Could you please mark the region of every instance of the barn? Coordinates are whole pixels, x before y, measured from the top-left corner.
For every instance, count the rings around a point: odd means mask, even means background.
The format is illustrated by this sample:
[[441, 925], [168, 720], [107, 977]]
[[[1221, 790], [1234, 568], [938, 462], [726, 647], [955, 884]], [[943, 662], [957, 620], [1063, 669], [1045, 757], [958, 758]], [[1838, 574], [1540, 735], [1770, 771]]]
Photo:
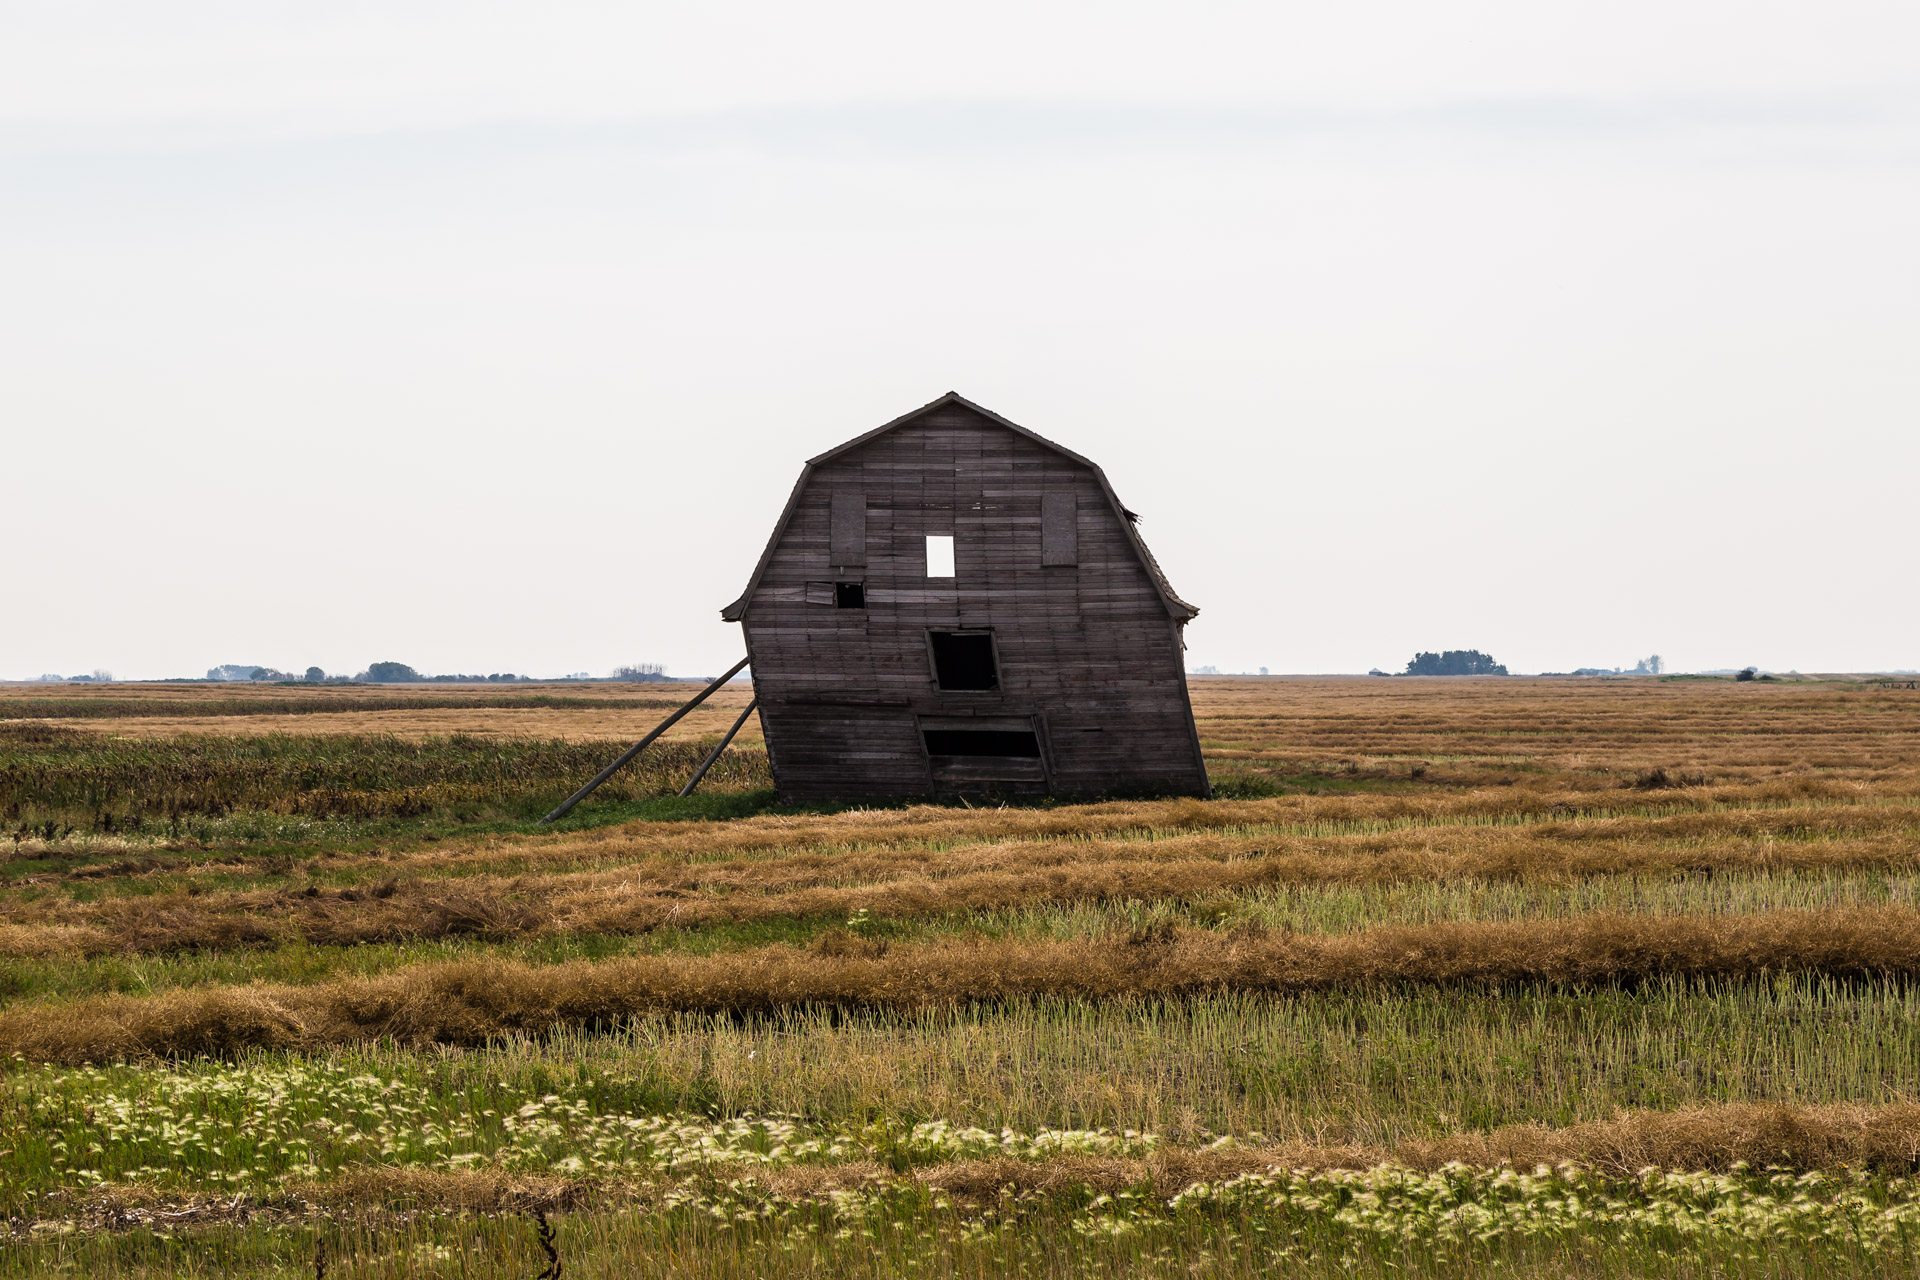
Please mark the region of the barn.
[[1175, 594], [1098, 465], [953, 393], [808, 460], [743, 593], [721, 616], [741, 624], [774, 780], [783, 799], [796, 800], [965, 795], [1209, 794], [1184, 673], [1182, 628], [1198, 611]]

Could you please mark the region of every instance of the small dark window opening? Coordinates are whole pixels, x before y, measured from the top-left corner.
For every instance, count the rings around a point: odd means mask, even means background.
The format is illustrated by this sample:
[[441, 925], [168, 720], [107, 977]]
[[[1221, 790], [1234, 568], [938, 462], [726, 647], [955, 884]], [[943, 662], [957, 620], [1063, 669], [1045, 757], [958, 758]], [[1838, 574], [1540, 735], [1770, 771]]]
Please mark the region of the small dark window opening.
[[1032, 731], [1006, 730], [930, 730], [924, 732], [928, 754], [939, 756], [1010, 757], [1038, 759], [1041, 753], [1036, 734]]
[[937, 686], [941, 691], [992, 691], [998, 688], [997, 668], [991, 633], [931, 632], [930, 639]]
[[834, 587], [834, 602], [837, 609], [865, 609], [864, 585], [860, 582], [835, 582]]

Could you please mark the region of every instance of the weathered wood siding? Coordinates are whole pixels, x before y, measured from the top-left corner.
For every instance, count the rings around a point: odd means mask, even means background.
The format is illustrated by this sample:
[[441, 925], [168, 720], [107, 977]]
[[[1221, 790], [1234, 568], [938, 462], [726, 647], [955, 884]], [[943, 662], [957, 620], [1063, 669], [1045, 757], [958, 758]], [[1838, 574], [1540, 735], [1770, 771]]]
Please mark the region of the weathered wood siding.
[[[797, 495], [790, 518], [746, 607], [743, 624], [776, 784], [794, 799], [925, 794], [935, 789], [919, 730], [919, 716], [1035, 717], [1055, 794], [1153, 790], [1204, 795], [1206, 783], [1187, 694], [1178, 629], [1091, 469], [963, 407], [947, 404], [819, 465]], [[925, 634], [934, 628], [989, 628], [995, 633], [1001, 689], [994, 692], [941, 692], [935, 686]], [[956, 577], [927, 579], [924, 539], [944, 533], [955, 537]], [[836, 580], [864, 583], [865, 609], [835, 609], [830, 584]]]

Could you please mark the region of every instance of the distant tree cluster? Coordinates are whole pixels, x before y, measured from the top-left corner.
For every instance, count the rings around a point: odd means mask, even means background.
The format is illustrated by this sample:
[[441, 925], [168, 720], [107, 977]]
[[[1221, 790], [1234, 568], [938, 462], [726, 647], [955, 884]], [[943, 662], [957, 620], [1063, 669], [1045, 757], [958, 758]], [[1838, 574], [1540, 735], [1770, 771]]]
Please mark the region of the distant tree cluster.
[[1408, 663], [1404, 674], [1419, 676], [1461, 675], [1508, 675], [1508, 669], [1488, 655], [1478, 650], [1455, 651], [1417, 653]]
[[528, 681], [534, 677], [510, 673], [473, 674], [457, 673], [426, 676], [408, 664], [396, 662], [375, 662], [355, 679], [363, 682], [374, 683], [499, 683]]
[[345, 682], [347, 677], [330, 675], [318, 666], [310, 666], [302, 673], [295, 673], [264, 665], [242, 664], [223, 664], [207, 670], [205, 680], [220, 682], [305, 682], [310, 683], [333, 682]]
[[205, 678], [210, 681], [226, 682], [243, 681], [271, 681], [288, 680], [298, 678], [270, 666], [243, 664], [222, 664], [208, 670]]
[[317, 683], [327, 682], [340, 683], [348, 682], [348, 677], [329, 674], [319, 666], [309, 666], [300, 674], [265, 665], [245, 664], [223, 664], [207, 670], [205, 680], [220, 682], [294, 682]]

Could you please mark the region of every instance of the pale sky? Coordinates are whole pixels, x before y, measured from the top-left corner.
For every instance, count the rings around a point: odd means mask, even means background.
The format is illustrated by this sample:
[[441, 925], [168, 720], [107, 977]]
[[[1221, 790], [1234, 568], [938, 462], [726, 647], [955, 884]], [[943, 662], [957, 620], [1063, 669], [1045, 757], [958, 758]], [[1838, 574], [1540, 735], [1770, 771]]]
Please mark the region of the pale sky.
[[1480, 647], [1519, 671], [1630, 664], [1656, 650], [1680, 670], [1750, 664], [1804, 671], [1920, 667], [1920, 595], [1910, 583], [1920, 451], [1920, 8], [1892, 3], [833, 4], [0, 3], [0, 535], [7, 554], [0, 679], [108, 668], [123, 678], [198, 674], [220, 662], [551, 674], [656, 660], [682, 676], [719, 671], [742, 651], [717, 611], [741, 589], [804, 458], [953, 389], [1103, 464], [1179, 591], [1203, 610], [1188, 630], [1190, 664], [1291, 673], [1398, 669], [1416, 649]]

